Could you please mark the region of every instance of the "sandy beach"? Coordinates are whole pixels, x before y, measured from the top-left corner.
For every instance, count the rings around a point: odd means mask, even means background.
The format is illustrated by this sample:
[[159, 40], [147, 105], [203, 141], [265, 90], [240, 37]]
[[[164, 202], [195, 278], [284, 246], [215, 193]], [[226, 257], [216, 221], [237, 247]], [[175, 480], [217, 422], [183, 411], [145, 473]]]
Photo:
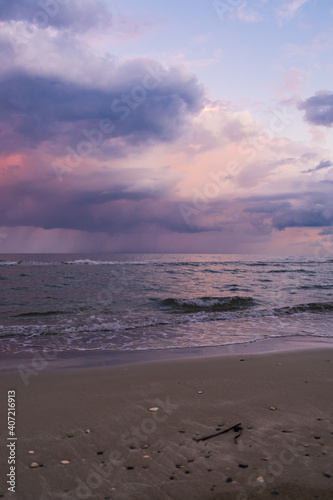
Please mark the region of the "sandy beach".
[[[6, 460], [1, 466], [0, 496], [7, 499], [31, 500], [116, 499], [122, 500], [189, 499], [207, 500], [222, 499], [250, 500], [277, 497], [284, 499], [330, 499], [333, 495], [332, 449], [333, 445], [332, 385], [333, 379], [333, 347], [310, 349], [212, 356], [116, 366], [42, 370], [25, 385], [17, 371], [1, 374], [1, 439], [4, 444], [7, 439], [7, 412], [6, 403], [8, 390], [16, 390], [16, 493], [8, 492], [5, 479], [9, 467]], [[197, 440], [237, 425], [241, 426], [219, 435], [202, 441]]]

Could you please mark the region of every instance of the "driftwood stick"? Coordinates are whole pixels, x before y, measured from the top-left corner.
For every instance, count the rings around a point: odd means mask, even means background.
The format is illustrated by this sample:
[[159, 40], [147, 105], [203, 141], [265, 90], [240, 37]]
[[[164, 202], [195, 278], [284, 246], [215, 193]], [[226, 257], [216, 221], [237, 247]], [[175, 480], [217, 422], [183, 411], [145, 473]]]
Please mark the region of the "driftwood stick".
[[214, 437], [216, 437], [223, 434], [235, 429], [236, 428], [241, 426], [241, 423], [239, 423], [227, 429], [216, 433], [211, 435], [205, 436], [201, 438], [193, 438], [194, 440], [198, 442], [200, 441], [204, 441]]

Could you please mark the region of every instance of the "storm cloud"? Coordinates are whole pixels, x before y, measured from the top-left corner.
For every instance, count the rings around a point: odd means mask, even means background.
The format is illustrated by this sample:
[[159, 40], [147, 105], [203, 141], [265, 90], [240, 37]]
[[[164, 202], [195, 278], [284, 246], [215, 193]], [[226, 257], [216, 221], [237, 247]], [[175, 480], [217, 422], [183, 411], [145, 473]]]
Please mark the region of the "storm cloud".
[[154, 61], [144, 59], [125, 63], [115, 69], [108, 90], [104, 90], [63, 81], [56, 78], [38, 76], [20, 72], [5, 76], [0, 83], [0, 87], [1, 141], [8, 151], [18, 144], [35, 147], [45, 141], [54, 141], [61, 144], [74, 146], [92, 130], [97, 128], [102, 120], [108, 120], [108, 132], [112, 132], [112, 137], [123, 137], [130, 143], [138, 144], [147, 141], [173, 141], [186, 126], [187, 120], [199, 112], [204, 107], [204, 91], [195, 77], [177, 68], [164, 69]]

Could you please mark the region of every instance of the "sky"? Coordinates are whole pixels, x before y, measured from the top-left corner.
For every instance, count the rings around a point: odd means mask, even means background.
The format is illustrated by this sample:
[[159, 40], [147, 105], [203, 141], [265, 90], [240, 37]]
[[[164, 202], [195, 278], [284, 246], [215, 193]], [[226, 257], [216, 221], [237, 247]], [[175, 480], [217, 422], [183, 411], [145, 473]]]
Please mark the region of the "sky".
[[0, 253], [51, 252], [241, 253], [287, 255], [333, 256], [333, 4], [331, 0], [173, 0], [167, 2], [123, 0], [0, 0]]

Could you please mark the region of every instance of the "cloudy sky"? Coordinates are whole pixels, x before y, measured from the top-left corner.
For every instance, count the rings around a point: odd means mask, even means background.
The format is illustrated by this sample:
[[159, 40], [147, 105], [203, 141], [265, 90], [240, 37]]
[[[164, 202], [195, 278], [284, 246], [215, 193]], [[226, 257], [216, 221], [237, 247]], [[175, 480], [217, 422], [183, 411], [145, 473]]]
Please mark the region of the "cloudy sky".
[[164, 2], [149, 0], [0, 0], [0, 252], [184, 252], [333, 255], [333, 27], [333, 5], [331, 0], [171, 0]]

